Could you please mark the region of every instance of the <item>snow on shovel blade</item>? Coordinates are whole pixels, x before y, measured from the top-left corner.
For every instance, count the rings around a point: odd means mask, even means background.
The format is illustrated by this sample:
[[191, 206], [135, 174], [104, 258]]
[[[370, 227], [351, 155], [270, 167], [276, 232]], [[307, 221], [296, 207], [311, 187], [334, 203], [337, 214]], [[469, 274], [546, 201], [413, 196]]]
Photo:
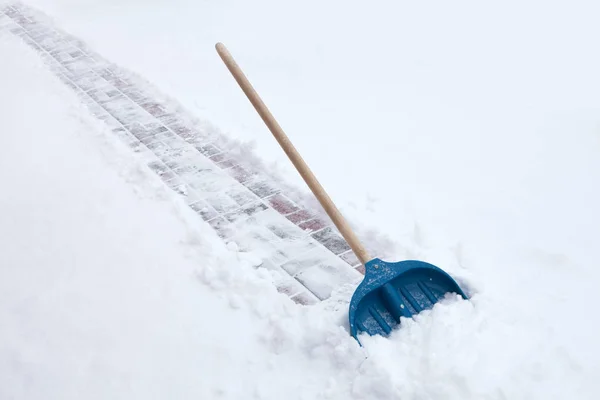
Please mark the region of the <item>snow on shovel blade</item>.
[[405, 317], [409, 318], [426, 309], [430, 309], [448, 293], [455, 293], [467, 299], [465, 295], [456, 282], [444, 271], [430, 264], [420, 261], [409, 260], [395, 263], [388, 263], [376, 258], [365, 264], [366, 271], [365, 278], [357, 288], [351, 300], [349, 314], [350, 331], [353, 337], [358, 340], [358, 335], [363, 332], [373, 335], [388, 336], [396, 326], [400, 324], [400, 318]]

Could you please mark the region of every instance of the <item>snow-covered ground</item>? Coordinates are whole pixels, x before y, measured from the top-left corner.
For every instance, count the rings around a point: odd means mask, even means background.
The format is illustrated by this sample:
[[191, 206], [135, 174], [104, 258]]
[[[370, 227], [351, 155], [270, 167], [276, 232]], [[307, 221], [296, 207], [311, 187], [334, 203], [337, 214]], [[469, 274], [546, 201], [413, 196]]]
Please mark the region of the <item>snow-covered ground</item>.
[[267, 274], [253, 269], [239, 254], [224, 247], [215, 234], [119, 145], [27, 47], [7, 34], [0, 43], [1, 176], [5, 194], [0, 199], [0, 398], [277, 398], [530, 399], [597, 398], [599, 394], [600, 346], [596, 340], [600, 319], [593, 303], [599, 253], [595, 243], [600, 231], [599, 140], [598, 55], [586, 47], [597, 37], [593, 3], [509, 3], [492, 8], [465, 1], [456, 4], [352, 3], [321, 5], [305, 2], [294, 6], [269, 2], [88, 2], [33, 0], [67, 29], [83, 37], [95, 50], [136, 71], [233, 136], [258, 141], [257, 153], [268, 161], [286, 162], [213, 52], [214, 41], [226, 42], [313, 168], [356, 223], [375, 225], [399, 244], [398, 257], [408, 256], [414, 247], [438, 265], [458, 264], [467, 271], [472, 300], [445, 304], [408, 322], [389, 339], [369, 338], [361, 350], [344, 330], [347, 292], [312, 307], [300, 307], [276, 292]]
[[349, 393], [351, 378], [364, 357], [353, 339], [337, 326], [344, 313], [323, 313], [325, 305], [304, 310], [283, 295], [278, 294], [273, 285], [227, 248], [207, 224], [203, 223], [155, 177], [111, 137], [104, 126], [88, 114], [75, 95], [50, 73], [33, 51], [13, 37], [0, 37], [3, 136], [0, 149], [0, 176], [5, 188], [0, 199], [0, 267], [0, 399], [266, 398], [314, 398], [330, 389], [333, 398]]

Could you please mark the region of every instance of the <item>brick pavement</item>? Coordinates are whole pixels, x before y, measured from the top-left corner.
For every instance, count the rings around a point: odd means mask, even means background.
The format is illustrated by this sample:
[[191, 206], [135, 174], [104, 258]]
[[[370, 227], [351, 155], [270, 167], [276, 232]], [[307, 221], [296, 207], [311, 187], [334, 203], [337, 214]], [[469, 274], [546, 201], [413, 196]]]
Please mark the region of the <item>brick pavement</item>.
[[333, 289], [347, 283], [355, 283], [361, 279], [362, 267], [342, 237], [328, 220], [319, 217], [317, 212], [302, 206], [293, 200], [293, 195], [264, 171], [248, 162], [248, 157], [233, 149], [229, 140], [223, 135], [202, 127], [197, 120], [173, 100], [167, 98], [141, 78], [105, 60], [76, 38], [59, 30], [43, 14], [18, 2], [0, 7], [0, 34], [6, 33], [16, 35], [38, 52], [58, 78], [75, 92], [93, 115], [105, 122], [116, 136], [131, 148], [166, 185], [183, 198], [192, 210], [212, 227], [223, 240], [236, 242], [240, 250], [259, 252], [262, 260], [261, 266], [278, 272], [276, 282], [279, 291], [288, 295], [297, 303], [309, 305], [329, 297]]

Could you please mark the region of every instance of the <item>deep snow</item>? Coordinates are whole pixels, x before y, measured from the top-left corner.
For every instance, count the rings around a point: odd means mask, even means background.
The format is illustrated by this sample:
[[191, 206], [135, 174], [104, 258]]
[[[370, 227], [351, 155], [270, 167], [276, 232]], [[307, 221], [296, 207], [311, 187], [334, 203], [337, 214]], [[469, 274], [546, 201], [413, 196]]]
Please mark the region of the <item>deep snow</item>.
[[[483, 94], [510, 92], [505, 80], [474, 80], [487, 85], [474, 102], [469, 95], [441, 104], [416, 102], [414, 130], [397, 132], [398, 154], [382, 129], [370, 129], [367, 141], [357, 120], [382, 122], [377, 113], [345, 111], [350, 102], [335, 97], [339, 118], [332, 111], [325, 118], [349, 124], [345, 129], [327, 130], [329, 145], [309, 145], [317, 137], [327, 137], [305, 113], [299, 113], [294, 95], [308, 80], [280, 78], [294, 86], [290, 91], [268, 80], [296, 71], [271, 54], [269, 69], [255, 86], [272, 85], [263, 96], [276, 115], [294, 122], [288, 132], [337, 200], [349, 211], [351, 199], [368, 195], [362, 184], [349, 191], [348, 179], [378, 184], [380, 200], [370, 199], [352, 218], [377, 224], [401, 243], [399, 257], [418, 247], [418, 254], [442, 266], [457, 263], [468, 270], [472, 301], [444, 305], [408, 323], [390, 339], [372, 338], [359, 350], [343, 329], [348, 292], [316, 307], [300, 308], [281, 296], [254, 271], [221, 246], [209, 229], [191, 217], [87, 116], [73, 97], [42, 69], [33, 55], [12, 41], [2, 41], [2, 121], [7, 126], [2, 145], [2, 178], [12, 190], [2, 201], [3, 276], [0, 309], [3, 333], [1, 388], [10, 395], [28, 390], [31, 398], [69, 398], [93, 390], [98, 397], [165, 397], [180, 389], [182, 397], [206, 396], [274, 398], [474, 398], [596, 398], [600, 390], [594, 373], [600, 369], [600, 349], [595, 336], [600, 321], [593, 307], [598, 251], [593, 244], [598, 232], [598, 147], [596, 78], [590, 74], [597, 57], [567, 45], [558, 48], [578, 56], [553, 68], [583, 67], [571, 78], [587, 84], [570, 86], [565, 78], [556, 87], [576, 91], [572, 96], [550, 95], [528, 80], [546, 60], [538, 54], [528, 55], [527, 76], [514, 84], [515, 95], [482, 113]], [[207, 43], [226, 28], [206, 15], [207, 24], [191, 23], [198, 10], [225, 16], [234, 4], [149, 3], [63, 3], [35, 1], [109, 57], [139, 71], [188, 104], [196, 96], [215, 108], [206, 113], [216, 125], [241, 124], [232, 134], [258, 139], [266, 158], [278, 159], [265, 129], [249, 123], [252, 110], [219, 64], [213, 49], [190, 51], [185, 38], [206, 28]], [[223, 38], [244, 68], [261, 47], [255, 39], [243, 54], [232, 36]], [[393, 158], [358, 164], [353, 148], [368, 152], [371, 145]], [[569, 33], [585, 40], [588, 15], [573, 8], [582, 21]], [[428, 87], [438, 95], [455, 93], [451, 78], [444, 85]], [[506, 51], [523, 36], [498, 37], [497, 44]], [[220, 86], [220, 96], [183, 82]], [[444, 131], [457, 116], [447, 110], [462, 110], [463, 124]], [[557, 3], [550, 5], [543, 15], [559, 18]], [[303, 58], [292, 63], [297, 71], [312, 63]], [[479, 21], [477, 26], [489, 35], [498, 32]], [[208, 324], [203, 314], [217, 315], [219, 323]], [[332, 153], [333, 144], [348, 146], [345, 152]], [[328, 108], [308, 100], [302, 107]], [[265, 3], [253, 4], [257, 16]], [[520, 34], [529, 32], [523, 19]], [[392, 162], [410, 168], [391, 168]], [[514, 13], [502, 15], [514, 22]], [[442, 44], [452, 44], [452, 34]], [[161, 54], [168, 63], [153, 58]]]

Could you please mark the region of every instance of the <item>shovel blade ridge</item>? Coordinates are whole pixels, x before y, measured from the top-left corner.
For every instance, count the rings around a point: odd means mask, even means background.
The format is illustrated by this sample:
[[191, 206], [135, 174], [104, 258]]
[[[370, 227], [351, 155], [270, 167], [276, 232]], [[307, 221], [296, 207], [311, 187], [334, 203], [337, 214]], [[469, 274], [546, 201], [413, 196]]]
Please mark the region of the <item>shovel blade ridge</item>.
[[349, 319], [351, 333], [358, 341], [358, 335], [363, 332], [373, 335], [388, 336], [400, 323], [400, 317], [410, 318], [424, 310], [430, 309], [449, 293], [454, 293], [466, 299], [468, 298], [456, 282], [445, 272], [436, 266], [420, 261], [410, 260], [393, 263], [385, 262], [379, 259], [373, 259], [366, 264], [366, 276], [355, 292], [350, 303]]

